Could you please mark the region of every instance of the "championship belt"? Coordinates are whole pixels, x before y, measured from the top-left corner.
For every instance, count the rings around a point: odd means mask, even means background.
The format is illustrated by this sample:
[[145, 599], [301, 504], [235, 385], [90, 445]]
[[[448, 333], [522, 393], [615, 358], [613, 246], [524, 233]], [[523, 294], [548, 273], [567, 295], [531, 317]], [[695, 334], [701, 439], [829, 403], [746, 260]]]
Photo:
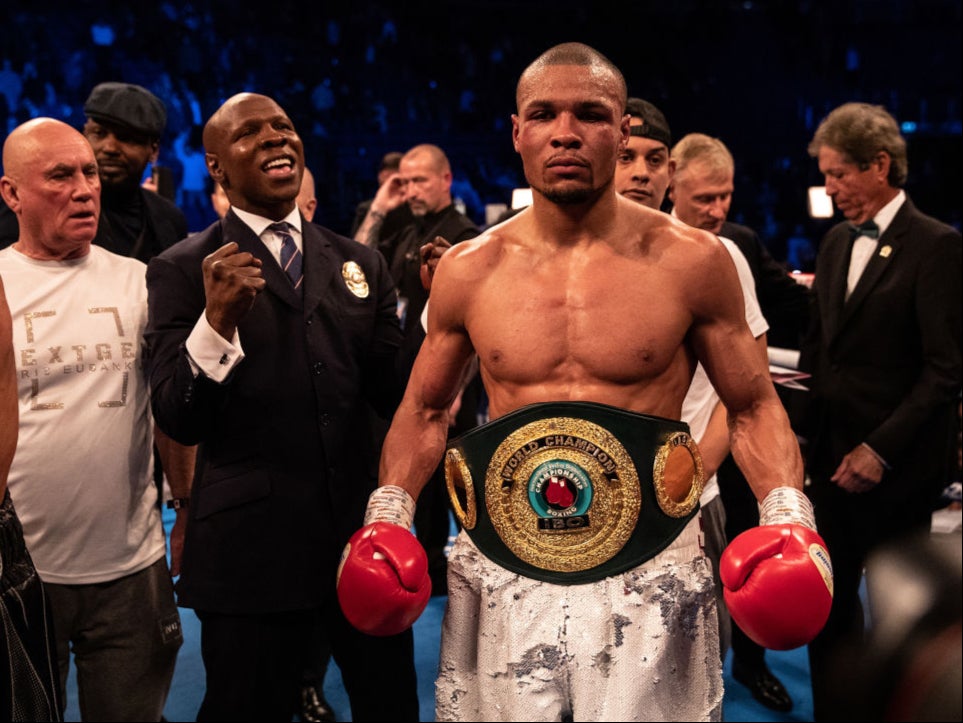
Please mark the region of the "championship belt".
[[450, 442], [444, 459], [447, 487], [457, 519], [479, 549], [492, 560], [510, 570], [535, 579], [564, 584], [587, 583], [629, 570], [659, 553], [673, 541], [696, 513], [704, 481], [701, 457], [685, 423], [589, 402], [554, 402], [529, 405], [472, 430]]

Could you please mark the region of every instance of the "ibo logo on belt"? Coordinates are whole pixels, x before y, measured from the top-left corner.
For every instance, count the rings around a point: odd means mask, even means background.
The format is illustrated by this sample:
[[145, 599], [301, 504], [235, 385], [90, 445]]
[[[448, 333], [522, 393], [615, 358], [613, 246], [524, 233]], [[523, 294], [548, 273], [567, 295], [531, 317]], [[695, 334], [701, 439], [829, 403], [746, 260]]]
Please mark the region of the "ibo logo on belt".
[[588, 474], [578, 465], [566, 460], [556, 459], [541, 463], [531, 475], [528, 482], [528, 499], [538, 518], [538, 529], [545, 531], [562, 531], [582, 528], [589, 526], [589, 517], [586, 513], [591, 505], [593, 490], [592, 482]]

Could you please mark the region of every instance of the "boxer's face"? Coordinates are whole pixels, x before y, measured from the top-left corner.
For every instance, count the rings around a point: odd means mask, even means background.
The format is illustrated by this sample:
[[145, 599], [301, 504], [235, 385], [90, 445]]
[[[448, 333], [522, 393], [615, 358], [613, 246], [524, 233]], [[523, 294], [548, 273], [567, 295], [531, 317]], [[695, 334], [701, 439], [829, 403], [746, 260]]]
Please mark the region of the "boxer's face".
[[512, 116], [514, 146], [522, 158], [526, 178], [534, 190], [556, 204], [574, 204], [588, 202], [612, 184], [617, 157], [628, 141], [629, 116], [623, 114], [624, 99], [618, 82], [611, 72], [599, 66], [565, 65], [549, 65], [534, 70], [521, 79], [517, 95], [518, 113]]

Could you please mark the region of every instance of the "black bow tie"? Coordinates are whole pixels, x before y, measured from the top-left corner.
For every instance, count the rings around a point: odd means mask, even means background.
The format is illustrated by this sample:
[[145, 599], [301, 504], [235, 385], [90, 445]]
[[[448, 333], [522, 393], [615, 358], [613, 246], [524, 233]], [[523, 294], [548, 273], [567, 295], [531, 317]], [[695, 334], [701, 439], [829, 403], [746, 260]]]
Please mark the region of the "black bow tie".
[[851, 240], [863, 236], [875, 239], [879, 237], [880, 231], [878, 226], [874, 221], [870, 220], [862, 224], [856, 225], [851, 224], [849, 228]]

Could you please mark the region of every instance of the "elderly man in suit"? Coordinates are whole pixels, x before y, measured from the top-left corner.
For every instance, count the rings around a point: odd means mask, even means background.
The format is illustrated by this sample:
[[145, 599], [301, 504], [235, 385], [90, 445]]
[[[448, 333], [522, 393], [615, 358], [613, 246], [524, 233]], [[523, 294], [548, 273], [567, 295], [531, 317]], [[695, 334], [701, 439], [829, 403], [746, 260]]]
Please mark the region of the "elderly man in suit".
[[[306, 221], [295, 204], [304, 171], [304, 147], [289, 116], [271, 97], [244, 92], [227, 100], [207, 122], [203, 137], [209, 173], [227, 192], [232, 207], [224, 218], [153, 259], [149, 265], [148, 365], [157, 421], [175, 440], [200, 445], [192, 489], [174, 491], [182, 499], [180, 517], [186, 517], [181, 575], [176, 587], [179, 605], [195, 609], [200, 620], [207, 687], [198, 720], [290, 720], [295, 713], [303, 668], [317, 655], [315, 632], [323, 627], [344, 678], [354, 720], [417, 720], [418, 709], [412, 632], [380, 638], [363, 635], [346, 623], [336, 602], [335, 579], [342, 547], [363, 518], [367, 496], [375, 488], [378, 452], [369, 409], [390, 417], [401, 395], [394, 364], [401, 341], [396, 295], [386, 263], [378, 252]], [[371, 675], [373, 659], [392, 675]]]
[[802, 347], [801, 368], [813, 374], [806, 432], [809, 440], [808, 466], [812, 482], [809, 491], [834, 564], [835, 592], [829, 624], [809, 646], [816, 720], [836, 719], [833, 708], [833, 660], [840, 643], [863, 631], [863, 614], [858, 591], [866, 555], [878, 545], [929, 528], [932, 511], [947, 480], [955, 435], [955, 410], [961, 387], [961, 237], [959, 231], [918, 211], [902, 188], [907, 178], [907, 148], [895, 119], [883, 107], [849, 102], [832, 111], [819, 126], [808, 148], [825, 177], [827, 191], [846, 220], [830, 229], [820, 247], [816, 266], [811, 327]]

